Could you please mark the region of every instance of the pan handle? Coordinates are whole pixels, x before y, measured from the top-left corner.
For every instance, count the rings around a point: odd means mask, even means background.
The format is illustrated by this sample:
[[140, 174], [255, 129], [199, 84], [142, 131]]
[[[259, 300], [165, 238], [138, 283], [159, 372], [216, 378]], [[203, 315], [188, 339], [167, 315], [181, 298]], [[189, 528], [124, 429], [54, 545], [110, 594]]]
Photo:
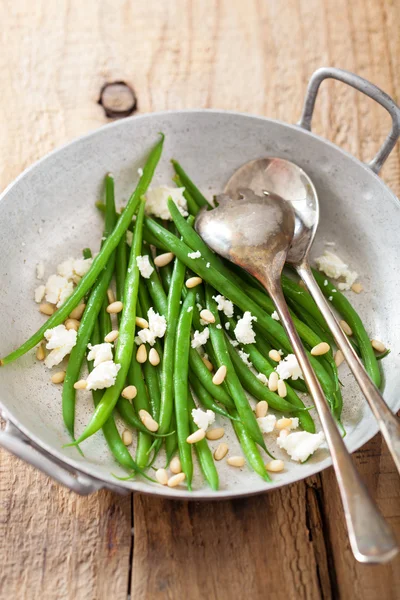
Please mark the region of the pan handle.
[[338, 68], [330, 67], [326, 67], [318, 69], [314, 72], [309, 82], [306, 94], [302, 115], [298, 125], [306, 130], [311, 131], [311, 123], [315, 104], [318, 91], [322, 81], [329, 78], [337, 80], [347, 84], [366, 95], [377, 102], [388, 111], [392, 119], [392, 128], [378, 152], [368, 165], [375, 173], [379, 173], [384, 163], [393, 149], [400, 135], [400, 109], [393, 99], [379, 88], [370, 82], [355, 74]]
[[120, 493], [124, 493], [124, 488], [107, 484], [99, 480], [87, 475], [60, 461], [32, 443], [20, 430], [9, 421], [7, 421], [5, 429], [0, 431], [0, 446], [7, 450], [19, 458], [30, 464], [55, 480], [62, 485], [81, 495], [88, 495], [106, 487]]

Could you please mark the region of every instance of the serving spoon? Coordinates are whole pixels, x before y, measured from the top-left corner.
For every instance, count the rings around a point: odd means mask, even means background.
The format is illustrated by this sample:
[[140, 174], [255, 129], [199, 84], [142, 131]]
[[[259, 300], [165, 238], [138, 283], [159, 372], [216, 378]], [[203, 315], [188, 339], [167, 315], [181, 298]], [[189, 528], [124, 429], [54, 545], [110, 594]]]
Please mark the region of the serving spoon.
[[258, 279], [267, 290], [275, 305], [282, 324], [286, 331], [302, 371], [306, 383], [315, 403], [331, 454], [344, 508], [351, 546], [356, 559], [365, 563], [383, 563], [391, 559], [397, 552], [396, 542], [389, 528], [368, 493], [354, 465], [330, 411], [322, 390], [294, 325], [281, 288], [281, 275], [295, 231], [295, 213], [291, 203], [287, 202], [277, 195], [269, 193], [259, 196], [249, 189], [238, 190], [234, 199], [226, 194], [218, 197], [219, 207], [209, 211], [202, 209], [196, 217], [195, 228], [208, 246], [227, 259], [243, 268]]
[[282, 158], [266, 158], [255, 160], [245, 164], [237, 170], [229, 180], [224, 191], [232, 197], [237, 197], [238, 190], [244, 187], [249, 188], [259, 195], [268, 191], [279, 195], [291, 204], [295, 212], [295, 230], [293, 239], [287, 255], [286, 262], [293, 265], [304, 282], [323, 316], [333, 336], [368, 403], [374, 415], [398, 470], [400, 473], [400, 422], [393, 414], [385, 402], [381, 393], [369, 376], [339, 324], [337, 319], [315, 280], [310, 267], [309, 253], [319, 223], [319, 206], [318, 195], [311, 179], [302, 169], [292, 162]]

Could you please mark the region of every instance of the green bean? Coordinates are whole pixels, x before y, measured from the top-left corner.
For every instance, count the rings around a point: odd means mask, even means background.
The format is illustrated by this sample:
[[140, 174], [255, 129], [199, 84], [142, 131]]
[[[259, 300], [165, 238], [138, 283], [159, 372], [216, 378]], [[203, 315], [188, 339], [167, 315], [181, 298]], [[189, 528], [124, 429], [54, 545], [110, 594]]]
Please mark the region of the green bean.
[[[192, 215], [196, 216], [199, 211], [199, 208], [195, 201], [191, 195], [186, 188], [185, 188], [183, 194], [187, 202], [187, 204], [188, 212]], [[185, 187], [183, 184], [179, 176], [176, 174], [173, 178], [173, 180], [179, 188]]]
[[[117, 247], [116, 252], [116, 295], [118, 300], [123, 302], [124, 289], [125, 285], [125, 281], [128, 264], [128, 257], [126, 239], [124, 234]], [[119, 321], [121, 316], [119, 312], [118, 315]]]
[[166, 468], [167, 468], [178, 447], [178, 440], [176, 432], [176, 419], [174, 410], [171, 419], [171, 429], [174, 430], [172, 434], [165, 438], [166, 463]]
[[196, 349], [190, 348], [189, 357], [189, 361], [190, 367], [193, 372], [199, 379], [204, 387], [213, 398], [222, 404], [227, 408], [234, 408], [235, 406], [233, 400], [223, 387], [215, 385], [212, 381], [213, 376], [205, 365]]
[[[219, 487], [219, 479], [213, 456], [206, 439], [205, 438], [194, 444], [195, 450], [203, 473], [211, 488], [216, 491]], [[189, 424], [191, 433], [194, 433], [198, 429], [193, 420], [191, 415], [191, 411], [196, 408], [193, 398], [189, 390], [188, 393]]]
[[[260, 475], [265, 481], [270, 482], [271, 480], [266, 470], [263, 459], [255, 442], [242, 422], [238, 421], [233, 421], [234, 429], [244, 453], [250, 465], [256, 473]], [[237, 412], [233, 411], [233, 416], [237, 416]]]
[[200, 403], [207, 409], [217, 413], [227, 418], [232, 419], [231, 415], [225, 410], [218, 405], [214, 400], [212, 396], [203, 386], [200, 382], [196, 375], [191, 370], [189, 373], [189, 378], [190, 384], [194, 392]]
[[92, 258], [92, 253], [90, 248], [84, 248], [82, 252], [83, 257], [84, 259], [88, 259]]
[[131, 196], [125, 209], [121, 215], [113, 231], [104, 244], [99, 253], [95, 258], [89, 271], [80, 281], [73, 293], [63, 304], [42, 326], [42, 327], [17, 349], [0, 360], [0, 366], [7, 364], [20, 357], [40, 342], [44, 336], [45, 331], [58, 325], [64, 322], [71, 312], [79, 303], [93, 285], [99, 275], [106, 266], [112, 254], [129, 225], [143, 195], [146, 191], [151, 180], [162, 151], [164, 136], [161, 134], [161, 139], [153, 149], [150, 154], [144, 168], [143, 173], [135, 190]]
[[321, 328], [319, 324], [312, 315], [309, 314], [301, 305], [297, 304], [292, 300], [288, 297], [287, 302], [288, 304], [299, 319], [305, 323], [321, 340], [329, 344], [329, 345], [332, 350], [335, 346], [335, 343], [332, 334]]
[[143, 240], [147, 242], [150, 245], [152, 245], [166, 253], [167, 247], [159, 240], [152, 234], [146, 226], [144, 226], [143, 231]]
[[210, 204], [203, 195], [200, 191], [191, 180], [181, 166], [178, 161], [172, 159], [171, 162], [175, 171], [183, 185], [187, 190], [199, 208], [205, 206], [210, 207]]
[[[152, 365], [148, 359], [142, 366], [144, 377], [146, 383], [150, 404], [150, 412], [154, 419], [158, 422], [159, 418], [161, 400], [161, 396], [159, 380], [159, 375], [160, 367]], [[143, 284], [139, 288], [139, 298], [137, 306], [137, 312], [138, 316], [145, 316], [150, 308], [147, 289]], [[162, 352], [160, 343], [156, 343], [155, 347], [160, 357], [160, 361], [162, 361]]]
[[191, 486], [193, 471], [193, 467], [191, 447], [186, 440], [190, 434], [189, 421], [188, 390], [189, 355], [190, 341], [190, 333], [192, 318], [192, 313], [195, 300], [195, 292], [191, 290], [182, 305], [177, 325], [174, 358], [174, 370], [173, 375], [175, 408], [179, 453], [183, 472], [185, 472], [188, 489], [191, 490]]
[[[167, 318], [168, 316], [168, 305], [167, 296], [165, 292], [157, 271], [154, 269], [154, 270], [149, 278], [145, 280], [146, 285], [150, 294], [153, 304], [157, 312]], [[144, 245], [142, 250], [145, 255], [149, 256], [149, 261], [151, 265], [154, 268], [154, 264], [151, 257], [149, 248]]]
[[292, 300], [298, 306], [303, 307], [317, 322], [323, 330], [327, 327], [326, 323], [323, 317], [313, 299], [307, 290], [306, 290], [293, 280], [283, 273], [281, 279], [282, 287], [285, 297]]

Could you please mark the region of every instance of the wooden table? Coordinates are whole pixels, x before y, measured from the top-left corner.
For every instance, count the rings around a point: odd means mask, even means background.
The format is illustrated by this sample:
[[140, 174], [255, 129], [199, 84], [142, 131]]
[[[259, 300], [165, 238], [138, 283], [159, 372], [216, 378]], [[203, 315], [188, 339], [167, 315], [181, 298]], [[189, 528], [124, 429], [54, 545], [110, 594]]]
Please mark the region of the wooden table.
[[[93, 0], [17, 0], [2, 3], [0, 64], [1, 84], [0, 185], [2, 189], [26, 167], [58, 145], [109, 122], [98, 100], [103, 84], [123, 80], [135, 90], [138, 112], [195, 107], [212, 107], [245, 111], [291, 122], [298, 120], [307, 81], [317, 66], [335, 65], [362, 74], [396, 98], [400, 88], [400, 4], [394, 0], [186, 0], [97, 1]], [[198, 598], [227, 599], [240, 598], [347, 598], [367, 600], [399, 598], [400, 561], [381, 567], [359, 566], [351, 556], [336, 484], [331, 468], [316, 477], [266, 495], [245, 500], [207, 504], [165, 501], [144, 496], [123, 497], [104, 491], [87, 498], [79, 498], [9, 455], [0, 452], [0, 598], [37, 599], [119, 599]], [[380, 107], [343, 85], [324, 83], [314, 121], [316, 131], [365, 160], [372, 156], [389, 129], [389, 118]], [[400, 536], [399, 479], [379, 435], [355, 455], [358, 467], [385, 516]], [[390, 156], [382, 176], [395, 193], [400, 194], [400, 147]]]

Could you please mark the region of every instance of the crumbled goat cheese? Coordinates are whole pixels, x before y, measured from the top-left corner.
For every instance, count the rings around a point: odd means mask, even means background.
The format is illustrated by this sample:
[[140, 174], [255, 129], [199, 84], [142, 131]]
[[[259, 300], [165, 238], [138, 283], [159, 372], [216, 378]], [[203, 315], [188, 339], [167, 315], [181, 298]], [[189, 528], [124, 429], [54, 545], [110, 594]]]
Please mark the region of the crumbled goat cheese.
[[216, 327], [218, 329], [222, 329], [222, 325], [221, 324], [217, 324]]
[[150, 214], [165, 220], [172, 220], [168, 207], [168, 198], [171, 197], [182, 215], [187, 216], [188, 215], [187, 208], [187, 202], [183, 194], [185, 188], [173, 188], [164, 185], [159, 187], [148, 190], [146, 194], [146, 214]]
[[51, 275], [48, 279], [45, 288], [45, 294], [46, 300], [50, 303], [55, 304], [58, 308], [73, 292], [73, 283], [66, 278], [59, 275]]
[[193, 311], [193, 306], [190, 306], [187, 310], [188, 313]]
[[292, 459], [292, 460], [302, 462], [306, 461], [310, 455], [312, 455], [323, 443], [325, 439], [323, 432], [321, 432], [314, 434], [303, 431], [292, 433], [283, 437], [281, 433], [277, 440], [278, 446], [286, 451]]
[[207, 326], [209, 324], [208, 321], [203, 320], [205, 319], [200, 318], [200, 324], [203, 326]]
[[238, 353], [243, 362], [248, 366], [251, 367], [253, 366], [251, 362], [249, 360], [249, 354], [248, 354], [241, 350], [239, 350]]
[[46, 367], [51, 368], [61, 362], [67, 354], [69, 354], [76, 343], [77, 337], [77, 333], [74, 329], [67, 330], [64, 325], [59, 325], [51, 329], [45, 331], [44, 336], [47, 341], [46, 348], [52, 351], [47, 356], [44, 361]]
[[35, 290], [34, 296], [35, 300], [35, 302], [39, 303], [43, 300], [45, 293], [46, 290], [45, 285], [39, 285]]
[[303, 379], [303, 375], [297, 360], [296, 356], [293, 354], [288, 354], [276, 367], [276, 371], [281, 379], [285, 380], [290, 378], [294, 380]]
[[188, 257], [192, 259], [201, 258], [201, 253], [200, 251], [196, 251], [194, 252], [188, 253]]
[[328, 281], [326, 278], [324, 281], [324, 284], [322, 285], [327, 286], [328, 285]]
[[97, 367], [100, 363], [113, 360], [113, 353], [112, 351], [113, 345], [110, 343], [106, 342], [92, 346], [91, 344], [88, 345], [89, 351], [87, 358], [90, 361], [94, 361], [94, 367]]
[[226, 316], [228, 317], [232, 317], [234, 312], [234, 310], [233, 303], [229, 300], [227, 300], [224, 296], [220, 295], [216, 295], [218, 296], [213, 296], [213, 298], [216, 302], [218, 311], [223, 311]]
[[147, 329], [143, 329], [139, 331], [138, 336], [135, 337], [135, 341], [137, 345], [144, 343], [148, 343], [152, 346], [155, 344], [156, 338], [160, 338], [164, 336], [167, 326], [165, 317], [155, 312], [152, 306], [147, 312], [149, 326]]
[[195, 332], [193, 338], [191, 342], [191, 347], [194, 348], [205, 345], [209, 338], [209, 331], [208, 327], [205, 327], [201, 333], [197, 329]]
[[197, 409], [192, 409], [191, 413], [193, 420], [197, 427], [206, 431], [209, 426], [215, 421], [215, 413], [211, 410], [204, 411], [199, 408], [195, 408]]
[[206, 264], [206, 268], [210, 268], [210, 262], [207, 262]]
[[281, 320], [280, 319], [278, 314], [277, 311], [273, 311], [272, 315], [271, 313], [271, 318], [277, 321]]
[[39, 262], [36, 266], [36, 276], [38, 280], [43, 279], [44, 275], [44, 266], [43, 262]]
[[234, 331], [237, 341], [242, 344], [251, 344], [255, 342], [256, 335], [252, 327], [252, 321], [256, 321], [258, 319], [256, 317], [252, 316], [250, 312], [246, 311], [241, 319], [239, 319], [236, 326]]
[[226, 322], [225, 325], [225, 329], [228, 331], [230, 328], [230, 322]]
[[343, 262], [342, 259], [335, 254], [325, 249], [324, 254], [317, 258], [316, 259], [316, 263], [320, 271], [324, 272], [327, 276], [341, 281], [338, 285], [339, 290], [349, 290], [359, 275], [355, 271], [351, 271], [346, 263]]
[[149, 279], [154, 270], [154, 269], [150, 263], [148, 255], [143, 255], [145, 256], [139, 256], [136, 258], [136, 262], [140, 272], [141, 276], [146, 279]]
[[260, 380], [264, 385], [268, 385], [268, 379], [266, 375], [262, 373], [258, 373], [256, 376], [258, 380]]
[[126, 233], [126, 242], [130, 248], [131, 246], [132, 248], [133, 236], [133, 232], [129, 230], [127, 230]]
[[139, 178], [143, 176], [143, 170], [142, 168], [138, 168], [137, 172], [139, 177]]
[[329, 296], [328, 299], [330, 301], [334, 300], [333, 299], [333, 296]]
[[269, 433], [273, 431], [275, 427], [276, 421], [276, 416], [271, 414], [264, 417], [261, 417], [256, 419], [262, 433]]
[[201, 312], [203, 309], [202, 305], [200, 303], [196, 303], [196, 305], [197, 309]]
[[57, 274], [71, 282], [78, 284], [80, 280], [89, 270], [92, 264], [93, 260], [92, 258], [86, 259], [80, 258], [76, 259], [72, 258], [68, 258], [57, 266]]
[[92, 390], [103, 389], [111, 387], [115, 384], [116, 378], [121, 366], [120, 364], [116, 364], [112, 360], [108, 361], [102, 362], [91, 371], [87, 378], [87, 385], [86, 390]]
[[230, 342], [233, 347], [237, 347], [239, 344], [240, 343], [235, 340], [231, 339], [229, 339]]

